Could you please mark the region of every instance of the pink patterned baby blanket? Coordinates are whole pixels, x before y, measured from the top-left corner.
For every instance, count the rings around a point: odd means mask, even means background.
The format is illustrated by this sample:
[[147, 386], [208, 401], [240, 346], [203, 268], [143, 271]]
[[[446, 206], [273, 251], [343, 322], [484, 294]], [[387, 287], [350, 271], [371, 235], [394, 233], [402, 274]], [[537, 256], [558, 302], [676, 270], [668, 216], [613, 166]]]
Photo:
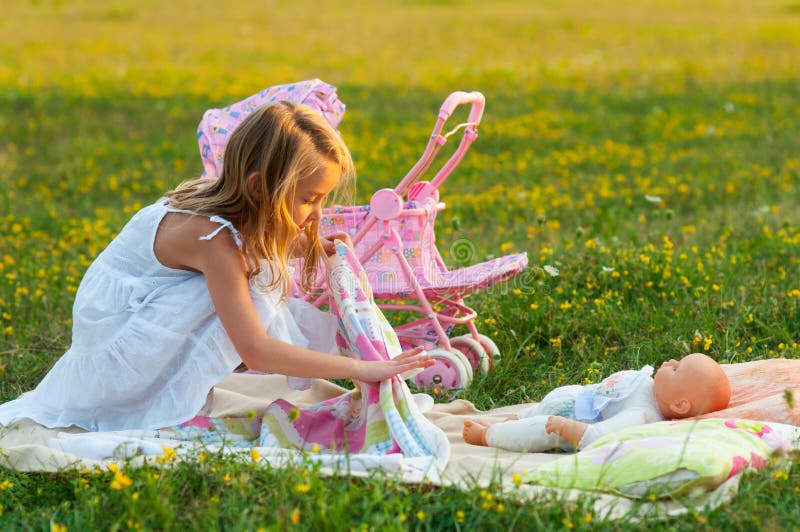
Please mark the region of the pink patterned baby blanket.
[[242, 120], [255, 109], [267, 103], [284, 100], [300, 103], [309, 107], [320, 113], [334, 129], [341, 121], [346, 107], [337, 97], [335, 87], [317, 79], [313, 79], [293, 83], [268, 87], [241, 101], [220, 109], [211, 109], [206, 111], [198, 127], [197, 137], [204, 169], [204, 177], [216, 178], [221, 174], [223, 154], [230, 135]]
[[[356, 388], [345, 394], [304, 408], [299, 408], [282, 399], [274, 401], [264, 413], [260, 439], [260, 446], [271, 447], [277, 446], [329, 453], [401, 454], [405, 457], [431, 456], [440, 472], [449, 460], [450, 446], [445, 433], [422, 415], [404, 380], [396, 375], [392, 379], [377, 383], [356, 382]], [[352, 249], [337, 240], [335, 254], [331, 257], [329, 267], [329, 287], [331, 294], [331, 312], [340, 319], [337, 341], [341, 354], [365, 360], [386, 360], [401, 353], [400, 343], [394, 331], [374, 302], [366, 274]]]

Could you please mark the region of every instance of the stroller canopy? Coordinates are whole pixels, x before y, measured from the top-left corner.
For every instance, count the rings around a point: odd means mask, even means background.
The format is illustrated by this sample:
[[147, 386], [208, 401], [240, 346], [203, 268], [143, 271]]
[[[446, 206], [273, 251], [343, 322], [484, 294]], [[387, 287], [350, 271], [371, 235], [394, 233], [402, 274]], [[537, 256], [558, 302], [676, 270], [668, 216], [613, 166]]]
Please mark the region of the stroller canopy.
[[345, 111], [345, 106], [337, 97], [335, 87], [318, 79], [314, 79], [269, 87], [241, 101], [220, 109], [210, 109], [205, 112], [197, 130], [198, 143], [204, 168], [203, 177], [218, 178], [222, 170], [222, 161], [225, 148], [231, 133], [245, 117], [257, 108], [267, 103], [283, 100], [291, 101], [306, 105], [320, 113], [332, 127], [337, 128]]

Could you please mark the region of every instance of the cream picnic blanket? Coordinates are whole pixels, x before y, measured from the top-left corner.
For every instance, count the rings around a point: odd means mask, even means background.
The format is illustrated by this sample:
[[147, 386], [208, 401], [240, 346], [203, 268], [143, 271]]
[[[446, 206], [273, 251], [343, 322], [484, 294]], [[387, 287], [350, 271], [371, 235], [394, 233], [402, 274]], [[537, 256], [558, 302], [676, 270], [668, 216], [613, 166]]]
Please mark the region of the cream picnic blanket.
[[[648, 427], [635, 427], [610, 445], [577, 455], [545, 453], [518, 453], [465, 444], [461, 436], [464, 419], [480, 419], [491, 422], [501, 421], [527, 405], [516, 405], [480, 412], [468, 401], [457, 400], [421, 408], [426, 419], [445, 434], [450, 446], [449, 460], [442, 471], [431, 459], [405, 457], [400, 453], [387, 455], [338, 455], [258, 447], [261, 462], [279, 465], [288, 461], [309, 460], [317, 462], [322, 472], [335, 470], [356, 475], [369, 475], [379, 469], [410, 482], [428, 482], [465, 488], [494, 486], [524, 499], [554, 494], [568, 501], [587, 493], [576, 489], [556, 489], [523, 481], [557, 473], [572, 475], [569, 465], [604, 457], [604, 462], [624, 464], [622, 452], [652, 445], [656, 436]], [[707, 475], [713, 482], [694, 495], [690, 502], [694, 507], [715, 506], [727, 501], [736, 494], [741, 475], [731, 473], [740, 468], [759, 464], [760, 458], [783, 440], [783, 446], [799, 446], [796, 419], [783, 398], [787, 389], [799, 391], [800, 361], [784, 359], [725, 365], [735, 391], [729, 408], [716, 416], [727, 420], [722, 430], [742, 430], [741, 438], [749, 438], [750, 445], [741, 444], [742, 453], [734, 452], [732, 466], [722, 466], [722, 479]], [[57, 471], [63, 469], [128, 464], [134, 467], [164, 454], [166, 448], [177, 449], [177, 459], [193, 459], [192, 449], [214, 443], [181, 440], [139, 431], [115, 433], [88, 433], [79, 429], [49, 429], [28, 421], [6, 428], [0, 427], [0, 465], [24, 471]], [[317, 379], [309, 389], [302, 391], [289, 389], [285, 377], [276, 375], [233, 374], [215, 387], [210, 415], [215, 420], [231, 420], [231, 430], [220, 431], [232, 437], [224, 448], [231, 454], [239, 453], [249, 460], [257, 438], [258, 427], [252, 436], [243, 435], [242, 423], [265, 411], [276, 399], [283, 399], [301, 408], [343, 396], [348, 390], [327, 381]], [[639, 513], [657, 512], [662, 515], [675, 515], [687, 510], [669, 497], [654, 503], [596, 492], [595, 516], [613, 518]], [[760, 419], [762, 423], [730, 422], [741, 417]], [[660, 455], [664, 454], [663, 440], [655, 450]], [[719, 419], [707, 420], [719, 424]]]
[[[319, 463], [322, 473], [334, 470], [359, 475], [373, 474], [377, 469], [399, 476], [408, 482], [422, 482], [466, 488], [496, 486], [507, 493], [528, 500], [544, 495], [562, 497], [566, 502], [588, 492], [520, 483], [529, 473], [561, 459], [570, 460], [569, 455], [546, 453], [517, 453], [466, 444], [461, 437], [464, 420], [477, 418], [489, 421], [501, 421], [526, 405], [516, 405], [480, 412], [468, 401], [456, 400], [452, 402], [432, 405], [423, 415], [445, 433], [451, 446], [450, 459], [440, 475], [430, 462], [414, 458], [405, 458], [399, 454], [383, 456], [357, 455], [346, 457], [263, 447], [257, 447], [262, 462], [277, 465], [302, 457]], [[57, 471], [65, 468], [106, 467], [110, 464], [136, 466], [162, 455], [164, 447], [178, 448], [178, 459], [192, 459], [192, 453], [180, 453], [181, 446], [189, 443], [134, 434], [87, 433], [78, 429], [64, 430], [48, 429], [30, 422], [23, 422], [13, 427], [0, 429], [0, 465], [25, 471]], [[275, 400], [281, 398], [299, 406], [310, 405], [340, 396], [347, 390], [328, 381], [316, 380], [309, 389], [302, 391], [289, 389], [284, 376], [269, 375], [233, 374], [215, 387], [211, 416], [220, 419], [246, 419], [255, 412], [262, 412]], [[603, 493], [596, 493], [595, 518], [613, 518], [656, 510], [661, 516], [683, 513], [685, 508], [669, 498], [653, 504]], [[740, 476], [736, 475], [691, 500], [694, 507], [715, 506], [728, 500], [736, 493]], [[228, 451], [250, 459], [252, 447], [233, 444]]]
[[[53, 471], [68, 467], [91, 467], [111, 461], [127, 460], [134, 466], [146, 460], [148, 455], [161, 455], [161, 447], [178, 447], [181, 441], [152, 436], [152, 431], [120, 431], [113, 433], [88, 433], [80, 429], [48, 429], [32, 422], [24, 421], [7, 428], [0, 427], [0, 464], [25, 471]], [[450, 460], [440, 476], [429, 476], [429, 481], [445, 484], [466, 484], [472, 479], [486, 486], [498, 471], [509, 477], [555, 459], [559, 455], [509, 453], [491, 448], [474, 446], [464, 443], [461, 436], [464, 420], [478, 417], [491, 421], [501, 421], [525, 405], [516, 405], [485, 412], [478, 411], [469, 401], [456, 400], [452, 402], [431, 405], [423, 415], [445, 433], [451, 446]], [[214, 388], [210, 417], [222, 419], [246, 419], [264, 411], [277, 399], [286, 400], [299, 407], [308, 406], [341, 396], [348, 390], [326, 380], [315, 380], [310, 388], [302, 391], [290, 389], [284, 376], [247, 374], [232, 374]], [[363, 470], [382, 467], [390, 472], [403, 473], [404, 460], [398, 453], [382, 463], [377, 455]], [[273, 453], [267, 447], [257, 447], [262, 456], [312, 456], [317, 453], [324, 463], [323, 453], [304, 452], [282, 449]], [[231, 452], [252, 447], [232, 440]], [[79, 443], [74, 445], [64, 444], [71, 440]]]

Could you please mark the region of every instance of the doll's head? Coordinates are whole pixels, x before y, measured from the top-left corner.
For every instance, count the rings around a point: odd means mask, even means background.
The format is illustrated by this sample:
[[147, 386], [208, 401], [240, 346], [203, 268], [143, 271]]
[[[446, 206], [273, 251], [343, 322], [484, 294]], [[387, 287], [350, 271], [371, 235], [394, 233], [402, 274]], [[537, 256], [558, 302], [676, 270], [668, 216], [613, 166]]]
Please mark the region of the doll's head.
[[679, 419], [716, 411], [726, 408], [731, 396], [730, 384], [726, 374], [718, 363], [703, 353], [693, 353], [677, 361], [673, 359], [663, 363], [657, 371], [654, 378], [654, 389], [655, 397], [662, 415], [667, 419]]

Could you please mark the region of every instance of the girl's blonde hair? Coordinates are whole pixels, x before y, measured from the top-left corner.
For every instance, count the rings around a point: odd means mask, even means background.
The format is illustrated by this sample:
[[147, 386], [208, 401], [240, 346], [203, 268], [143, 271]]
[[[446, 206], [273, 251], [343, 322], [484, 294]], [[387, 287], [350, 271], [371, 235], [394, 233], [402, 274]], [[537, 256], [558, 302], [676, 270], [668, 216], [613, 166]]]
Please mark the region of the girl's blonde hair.
[[[279, 101], [259, 108], [249, 114], [233, 132], [225, 149], [222, 172], [218, 179], [199, 179], [187, 182], [167, 193], [171, 207], [190, 210], [205, 215], [218, 215], [231, 221], [240, 231], [243, 253], [248, 276], [256, 275], [264, 266], [271, 273], [265, 290], [280, 287], [283, 297], [288, 297], [290, 285], [289, 261], [296, 253], [298, 227], [292, 220], [291, 205], [299, 181], [322, 170], [331, 162], [341, 169], [341, 177], [336, 189], [349, 191], [355, 174], [351, 155], [337, 132], [318, 114], [306, 106], [287, 101]], [[299, 281], [301, 288], [308, 290], [317, 278], [319, 265], [324, 254], [318, 235], [318, 220], [304, 230], [308, 244]]]

